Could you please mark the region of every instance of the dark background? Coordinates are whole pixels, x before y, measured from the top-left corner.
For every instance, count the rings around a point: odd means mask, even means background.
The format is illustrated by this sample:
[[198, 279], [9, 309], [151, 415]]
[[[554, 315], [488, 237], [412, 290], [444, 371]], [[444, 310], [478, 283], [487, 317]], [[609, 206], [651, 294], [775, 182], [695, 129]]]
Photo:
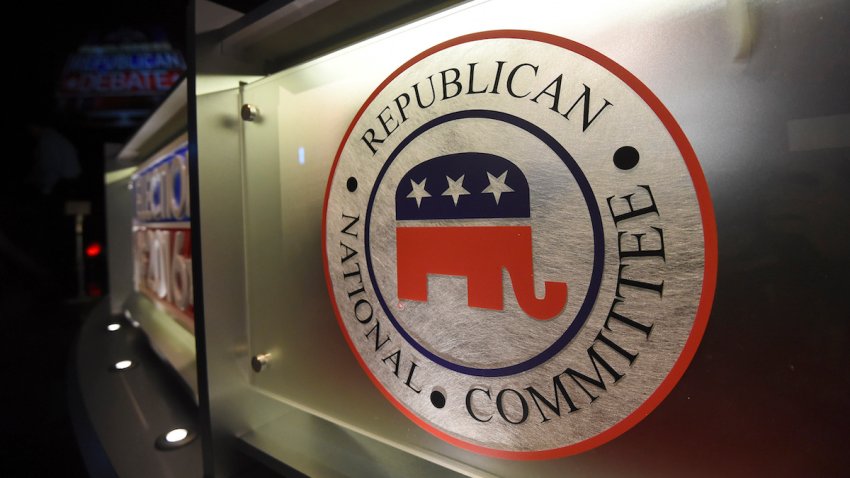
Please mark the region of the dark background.
[[[72, 429], [68, 405], [69, 382], [66, 378], [71, 357], [71, 348], [83, 317], [98, 299], [108, 292], [105, 253], [86, 262], [85, 298], [78, 295], [74, 264], [74, 217], [64, 215], [64, 201], [71, 199], [91, 201], [93, 213], [86, 220], [85, 245], [95, 241], [106, 247], [104, 224], [104, 143], [126, 143], [138, 126], [107, 127], [86, 121], [85, 112], [63, 106], [55, 94], [66, 59], [83, 44], [123, 28], [160, 33], [185, 56], [187, 0], [106, 1], [98, 0], [83, 2], [21, 2], [9, 7], [4, 38], [5, 63], [4, 68], [5, 148], [0, 175], [0, 343], [3, 383], [0, 395], [3, 412], [0, 452], [0, 477], [68, 477], [87, 476]], [[34, 122], [54, 127], [75, 146], [82, 171], [78, 179], [60, 184], [49, 196], [41, 194], [26, 180], [32, 171], [35, 141], [27, 125]], [[10, 25], [20, 26], [23, 34], [12, 34]]]

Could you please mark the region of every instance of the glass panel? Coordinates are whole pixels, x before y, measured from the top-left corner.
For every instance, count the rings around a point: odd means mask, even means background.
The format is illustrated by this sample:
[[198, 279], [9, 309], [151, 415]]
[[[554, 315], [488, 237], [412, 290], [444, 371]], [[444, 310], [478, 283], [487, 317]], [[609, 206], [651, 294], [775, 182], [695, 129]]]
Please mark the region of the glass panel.
[[[646, 1], [557, 2], [496, 0], [468, 4], [284, 71], [245, 87], [243, 101], [259, 107], [259, 119], [244, 124], [244, 200], [250, 354], [270, 354], [269, 368], [251, 378], [256, 389], [304, 411], [454, 469], [461, 463], [489, 473], [514, 476], [615, 475], [678, 476], [691, 472], [688, 463], [698, 463], [705, 474], [790, 473], [811, 474], [805, 463], [820, 462], [822, 474], [834, 474], [828, 458], [842, 451], [830, 438], [850, 425], [838, 409], [849, 388], [841, 364], [847, 364], [845, 312], [834, 298], [848, 258], [848, 162], [848, 39], [848, 5], [837, 1], [806, 2]], [[696, 150], [712, 192], [720, 237], [720, 274], [714, 309], [705, 340], [686, 376], [654, 413], [632, 430], [595, 451], [556, 461], [518, 462], [485, 458], [448, 445], [415, 426], [378, 393], [347, 348], [329, 303], [322, 266], [321, 243], [322, 204], [329, 169], [345, 130], [361, 105], [388, 74], [421, 51], [458, 35], [498, 28], [527, 29], [555, 34], [586, 44], [618, 62], [648, 86], [673, 114]], [[834, 398], [821, 395], [822, 404], [803, 403], [802, 398], [839, 379]], [[786, 439], [788, 429], [805, 436], [805, 451]], [[808, 369], [811, 388], [794, 371]], [[801, 453], [799, 462], [782, 458]]]

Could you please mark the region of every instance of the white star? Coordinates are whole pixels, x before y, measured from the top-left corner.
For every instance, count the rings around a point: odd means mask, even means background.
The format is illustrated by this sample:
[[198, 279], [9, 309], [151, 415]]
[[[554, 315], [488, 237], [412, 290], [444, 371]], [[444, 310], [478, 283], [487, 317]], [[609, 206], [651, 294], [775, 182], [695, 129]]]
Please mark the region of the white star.
[[442, 193], [442, 196], [451, 196], [453, 200], [455, 206], [457, 206], [459, 199], [460, 195], [468, 195], [470, 194], [467, 190], [463, 188], [463, 182], [465, 175], [461, 175], [459, 179], [455, 180], [452, 179], [448, 176], [446, 176], [448, 187], [445, 192]]
[[481, 193], [493, 193], [497, 206], [498, 204], [502, 193], [513, 192], [515, 191], [505, 184], [507, 171], [498, 177], [496, 177], [488, 172], [487, 173], [489, 184]]
[[421, 183], [417, 183], [411, 179], [412, 190], [406, 197], [415, 199], [417, 204], [417, 209], [421, 204], [421, 200], [426, 197], [432, 197], [425, 189], [425, 184], [428, 178], [424, 178]]

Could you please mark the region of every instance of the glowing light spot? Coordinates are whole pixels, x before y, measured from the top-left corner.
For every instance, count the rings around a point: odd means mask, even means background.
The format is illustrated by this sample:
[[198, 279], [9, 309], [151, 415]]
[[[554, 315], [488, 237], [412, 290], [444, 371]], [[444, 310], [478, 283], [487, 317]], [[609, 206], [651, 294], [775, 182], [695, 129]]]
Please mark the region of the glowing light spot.
[[124, 360], [117, 362], [113, 365], [116, 370], [123, 370], [128, 368], [132, 366], [133, 362], [130, 360]]
[[91, 258], [96, 257], [100, 255], [102, 251], [102, 247], [98, 242], [93, 242], [88, 245], [85, 251], [86, 255]]
[[188, 435], [188, 430], [181, 428], [176, 429], [172, 430], [165, 435], [165, 440], [170, 443], [178, 442], [185, 439]]

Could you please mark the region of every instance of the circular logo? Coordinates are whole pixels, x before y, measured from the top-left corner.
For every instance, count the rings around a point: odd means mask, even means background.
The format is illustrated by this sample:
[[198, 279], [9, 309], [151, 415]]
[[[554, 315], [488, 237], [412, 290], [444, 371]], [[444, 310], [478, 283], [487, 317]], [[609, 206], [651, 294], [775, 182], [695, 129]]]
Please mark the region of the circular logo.
[[337, 318], [350, 347], [373, 382], [394, 405], [418, 425], [450, 443], [483, 454], [516, 459], [557, 457], [579, 452], [609, 441], [635, 424], [668, 394], [691, 360], [707, 323], [716, 276], [716, 236], [709, 194], [696, 157], [682, 131], [657, 98], [629, 72], [597, 52], [569, 40], [537, 32], [493, 31], [464, 36], [430, 48], [398, 69], [377, 88], [357, 114], [342, 141], [328, 181], [323, 226], [325, 271]]

